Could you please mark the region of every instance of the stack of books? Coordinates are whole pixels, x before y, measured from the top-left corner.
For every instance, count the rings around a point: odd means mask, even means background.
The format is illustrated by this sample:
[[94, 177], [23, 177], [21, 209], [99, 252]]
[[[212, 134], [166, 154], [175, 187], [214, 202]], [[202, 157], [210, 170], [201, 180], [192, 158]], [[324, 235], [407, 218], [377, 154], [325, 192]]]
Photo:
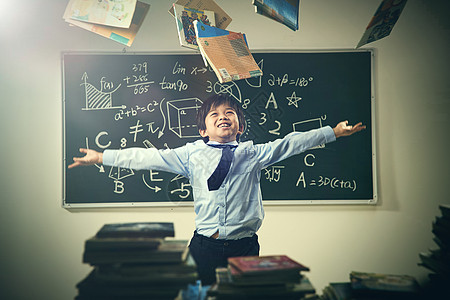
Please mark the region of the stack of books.
[[350, 282], [333, 282], [324, 288], [323, 293], [320, 297], [321, 300], [346, 300], [350, 299], [359, 300], [391, 300], [404, 299], [413, 300], [419, 298], [419, 287], [418, 283], [414, 277], [407, 275], [398, 275], [358, 272], [352, 271], [350, 274]]
[[433, 240], [437, 244], [438, 248], [436, 249], [430, 249], [428, 252], [418, 253], [421, 261], [419, 264], [432, 272], [428, 275], [430, 280], [429, 284], [432, 291], [442, 291], [446, 290], [448, 294], [447, 288], [450, 284], [450, 205], [440, 205], [439, 208], [441, 212], [441, 216], [437, 216], [432, 225]]
[[93, 269], [82, 281], [77, 284], [78, 292], [77, 300], [98, 299], [173, 299], [180, 295], [182, 290], [190, 284], [195, 284], [197, 277], [196, 266], [188, 250], [188, 241], [171, 239], [174, 235], [174, 228], [173, 223], [150, 222], [152, 223], [128, 223], [106, 224], [98, 231], [96, 235], [85, 242], [85, 250], [83, 256], [83, 262], [92, 265]]
[[207, 293], [213, 299], [300, 299], [309, 294], [314, 294], [316, 291], [306, 276], [301, 273], [304, 271], [309, 271], [309, 268], [293, 260], [285, 255], [279, 255], [275, 256], [258, 256], [238, 257], [228, 258], [228, 268], [216, 268], [217, 282], [211, 286]]

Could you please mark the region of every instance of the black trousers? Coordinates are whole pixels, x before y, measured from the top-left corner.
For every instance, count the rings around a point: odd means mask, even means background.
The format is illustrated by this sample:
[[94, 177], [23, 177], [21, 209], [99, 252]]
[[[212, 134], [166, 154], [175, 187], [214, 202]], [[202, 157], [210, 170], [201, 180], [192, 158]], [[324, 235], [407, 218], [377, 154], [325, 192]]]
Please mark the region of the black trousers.
[[239, 239], [240, 240], [226, 240], [210, 238], [199, 234], [195, 231], [189, 246], [190, 252], [196, 263], [199, 277], [203, 285], [210, 285], [216, 282], [215, 268], [220, 267], [227, 267], [227, 260], [230, 257], [245, 256], [259, 256], [260, 247], [258, 241], [258, 237], [256, 234], [252, 237]]

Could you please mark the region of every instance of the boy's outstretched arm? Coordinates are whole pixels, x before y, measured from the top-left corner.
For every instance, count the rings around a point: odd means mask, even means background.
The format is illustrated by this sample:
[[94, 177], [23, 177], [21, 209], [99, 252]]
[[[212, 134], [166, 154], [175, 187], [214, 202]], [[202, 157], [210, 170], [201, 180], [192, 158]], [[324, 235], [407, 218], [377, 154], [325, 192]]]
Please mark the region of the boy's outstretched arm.
[[333, 128], [336, 138], [343, 136], [348, 136], [360, 131], [366, 128], [366, 126], [361, 124], [363, 123], [361, 122], [360, 122], [353, 126], [352, 125], [348, 125], [348, 121], [343, 121], [339, 123], [338, 123], [335, 128]]
[[98, 152], [94, 150], [82, 148], [80, 148], [79, 151], [86, 154], [84, 157], [74, 157], [73, 160], [74, 162], [68, 166], [69, 169], [74, 167], [81, 166], [87, 166], [97, 164], [102, 164], [103, 162], [103, 153]]

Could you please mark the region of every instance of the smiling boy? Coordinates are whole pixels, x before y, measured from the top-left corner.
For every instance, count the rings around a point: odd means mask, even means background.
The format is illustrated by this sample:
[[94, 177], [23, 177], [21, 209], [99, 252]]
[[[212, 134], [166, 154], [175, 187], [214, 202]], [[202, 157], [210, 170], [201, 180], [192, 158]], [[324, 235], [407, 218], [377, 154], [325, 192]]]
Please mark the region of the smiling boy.
[[203, 285], [209, 285], [215, 282], [215, 269], [220, 266], [226, 267], [228, 257], [258, 255], [260, 248], [256, 234], [262, 223], [264, 215], [260, 185], [261, 171], [265, 168], [289, 157], [298, 154], [318, 145], [334, 141], [337, 137], [350, 135], [365, 128], [361, 123], [351, 126], [347, 125], [347, 121], [341, 122], [333, 129], [328, 126], [306, 132], [293, 132], [280, 139], [262, 144], [254, 144], [250, 141], [239, 142], [239, 137], [244, 131], [244, 115], [237, 102], [223, 94], [210, 96], [202, 105], [197, 114], [197, 125], [202, 139], [178, 148], [161, 150], [154, 149], [132, 148], [120, 150], [105, 150], [103, 154], [93, 150], [79, 149], [87, 155], [81, 158], [74, 158], [74, 162], [69, 168], [84, 165], [100, 164], [133, 169], [150, 169], [177, 173], [189, 179], [193, 190], [196, 229], [189, 245], [191, 254], [196, 262], [199, 276]]

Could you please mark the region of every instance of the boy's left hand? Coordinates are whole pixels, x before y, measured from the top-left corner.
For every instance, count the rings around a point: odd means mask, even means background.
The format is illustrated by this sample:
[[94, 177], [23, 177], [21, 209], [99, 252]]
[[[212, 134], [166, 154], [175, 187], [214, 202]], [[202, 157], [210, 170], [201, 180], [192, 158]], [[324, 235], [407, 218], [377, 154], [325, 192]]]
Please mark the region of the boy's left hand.
[[366, 126], [361, 124], [363, 123], [361, 122], [360, 122], [353, 126], [352, 125], [348, 125], [348, 121], [343, 121], [339, 123], [338, 123], [335, 128], [333, 128], [336, 138], [343, 136], [349, 136], [366, 128]]

